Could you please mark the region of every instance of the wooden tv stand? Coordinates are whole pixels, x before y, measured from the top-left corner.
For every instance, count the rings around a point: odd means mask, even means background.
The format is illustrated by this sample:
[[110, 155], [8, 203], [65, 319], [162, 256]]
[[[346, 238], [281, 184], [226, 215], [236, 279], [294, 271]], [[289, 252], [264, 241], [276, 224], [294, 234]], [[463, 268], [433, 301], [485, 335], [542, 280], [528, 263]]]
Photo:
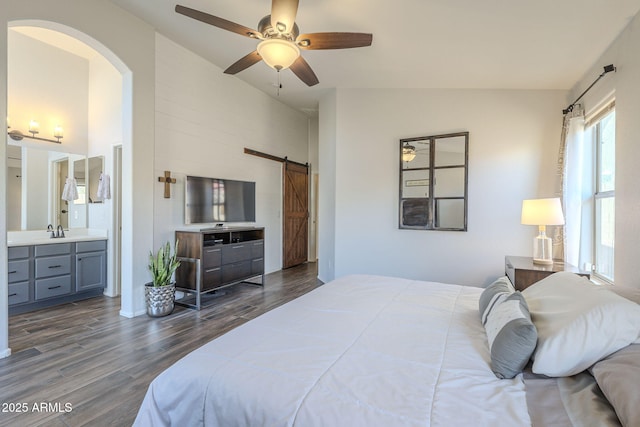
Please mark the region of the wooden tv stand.
[[176, 288], [185, 292], [196, 300], [194, 304], [186, 303], [184, 299], [176, 300], [177, 304], [193, 307], [200, 309], [201, 301], [201, 294], [210, 292], [242, 282], [246, 282], [252, 278], [261, 276], [261, 283], [247, 282], [258, 285], [264, 285], [264, 227], [216, 227], [192, 231], [188, 230], [175, 232], [175, 236], [178, 243], [177, 255], [182, 263], [176, 271]]

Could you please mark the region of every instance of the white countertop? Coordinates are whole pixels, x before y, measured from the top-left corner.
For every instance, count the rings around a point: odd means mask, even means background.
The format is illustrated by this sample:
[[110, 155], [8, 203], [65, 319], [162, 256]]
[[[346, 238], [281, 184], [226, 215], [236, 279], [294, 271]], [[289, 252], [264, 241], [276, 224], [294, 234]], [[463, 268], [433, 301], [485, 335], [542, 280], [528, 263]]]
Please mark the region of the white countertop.
[[51, 238], [51, 232], [44, 230], [14, 231], [7, 232], [7, 247], [35, 245], [63, 243], [82, 241], [103, 240], [107, 240], [107, 230], [97, 229], [77, 228], [79, 229], [72, 229], [64, 230], [65, 238]]

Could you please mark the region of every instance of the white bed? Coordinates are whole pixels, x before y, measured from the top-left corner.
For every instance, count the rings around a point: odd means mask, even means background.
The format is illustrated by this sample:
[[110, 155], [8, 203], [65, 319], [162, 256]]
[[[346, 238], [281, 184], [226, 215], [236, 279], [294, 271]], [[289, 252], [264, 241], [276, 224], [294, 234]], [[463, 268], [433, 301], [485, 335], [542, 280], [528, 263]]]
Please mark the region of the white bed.
[[157, 377], [150, 385], [135, 422], [137, 426], [282, 426], [286, 425], [309, 426], [527, 426], [531, 424], [523, 374], [511, 379], [498, 379], [491, 370], [488, 340], [478, 312], [478, 302], [482, 289], [478, 288], [384, 277], [358, 275], [338, 279], [239, 327], [192, 352]]

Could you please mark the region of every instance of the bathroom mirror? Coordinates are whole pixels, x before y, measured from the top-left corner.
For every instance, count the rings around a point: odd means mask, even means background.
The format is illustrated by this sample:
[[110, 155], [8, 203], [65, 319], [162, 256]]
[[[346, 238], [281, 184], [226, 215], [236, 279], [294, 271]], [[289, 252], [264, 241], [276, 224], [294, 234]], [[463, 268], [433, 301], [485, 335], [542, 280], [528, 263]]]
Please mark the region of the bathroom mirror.
[[46, 230], [48, 224], [61, 225], [66, 229], [71, 228], [86, 228], [86, 203], [79, 198], [72, 201], [64, 201], [61, 197], [67, 177], [76, 176], [76, 172], [86, 176], [86, 157], [82, 155], [53, 151], [43, 148], [7, 143], [7, 231], [36, 230]]
[[89, 203], [103, 203], [103, 200], [97, 196], [99, 183], [104, 166], [104, 156], [95, 156], [88, 159], [89, 180], [88, 187], [88, 199]]
[[400, 162], [399, 217], [399, 229], [467, 231], [467, 214], [468, 152], [469, 132], [459, 132], [450, 134], [401, 139], [399, 149]]
[[73, 203], [77, 205], [82, 205], [86, 204], [86, 191], [87, 187], [86, 172], [86, 159], [82, 158], [84, 159], [74, 161], [73, 165], [73, 177], [75, 178], [78, 197]]

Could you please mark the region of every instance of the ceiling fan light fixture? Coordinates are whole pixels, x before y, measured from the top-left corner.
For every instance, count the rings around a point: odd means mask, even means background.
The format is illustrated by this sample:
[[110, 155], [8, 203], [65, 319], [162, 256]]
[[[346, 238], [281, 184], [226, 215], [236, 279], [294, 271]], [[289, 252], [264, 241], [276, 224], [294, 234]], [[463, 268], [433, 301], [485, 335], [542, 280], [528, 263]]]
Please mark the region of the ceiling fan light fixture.
[[405, 144], [402, 149], [402, 160], [405, 162], [411, 162], [416, 156], [416, 154], [415, 147], [411, 145]]
[[297, 59], [300, 55], [300, 50], [294, 43], [286, 40], [275, 38], [264, 40], [258, 44], [257, 51], [267, 65], [279, 71], [290, 67]]

